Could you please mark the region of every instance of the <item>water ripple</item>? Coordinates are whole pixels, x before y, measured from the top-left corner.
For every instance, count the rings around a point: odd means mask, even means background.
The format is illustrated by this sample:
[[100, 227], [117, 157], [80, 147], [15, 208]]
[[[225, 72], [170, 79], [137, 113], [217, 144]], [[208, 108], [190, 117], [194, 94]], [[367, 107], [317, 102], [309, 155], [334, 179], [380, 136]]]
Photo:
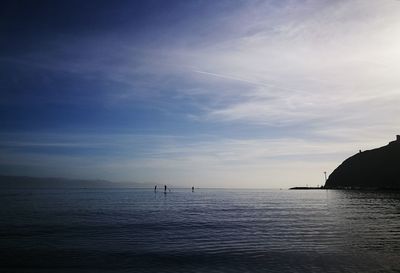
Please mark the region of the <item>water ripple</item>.
[[177, 190], [167, 194], [155, 194], [149, 190], [116, 189], [112, 190], [53, 190], [7, 191], [0, 193], [0, 268], [10, 272], [212, 272], [400, 272], [400, 194], [347, 191], [313, 191], [199, 190], [195, 193], [185, 190]]

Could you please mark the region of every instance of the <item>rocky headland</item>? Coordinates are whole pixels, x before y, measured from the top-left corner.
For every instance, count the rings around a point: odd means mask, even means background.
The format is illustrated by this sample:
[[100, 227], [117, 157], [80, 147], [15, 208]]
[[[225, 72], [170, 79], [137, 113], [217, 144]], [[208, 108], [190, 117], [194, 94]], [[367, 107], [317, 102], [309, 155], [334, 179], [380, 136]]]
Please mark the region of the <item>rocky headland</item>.
[[391, 142], [387, 145], [382, 147], [357, 153], [346, 160], [332, 172], [326, 182], [325, 187], [327, 189], [356, 189], [379, 190], [400, 190], [400, 136], [398, 135], [396, 140]]

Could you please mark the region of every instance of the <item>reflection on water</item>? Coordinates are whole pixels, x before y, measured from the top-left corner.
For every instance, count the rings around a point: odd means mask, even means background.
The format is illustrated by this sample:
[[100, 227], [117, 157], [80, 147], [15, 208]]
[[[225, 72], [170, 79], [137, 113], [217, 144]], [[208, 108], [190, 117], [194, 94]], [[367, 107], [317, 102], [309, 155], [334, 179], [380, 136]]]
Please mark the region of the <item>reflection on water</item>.
[[0, 192], [0, 267], [8, 272], [362, 272], [400, 272], [400, 193], [322, 190], [304, 191], [248, 190], [198, 190], [193, 193], [189, 190], [175, 190], [165, 195], [148, 190], [117, 189], [111, 190], [9, 190]]

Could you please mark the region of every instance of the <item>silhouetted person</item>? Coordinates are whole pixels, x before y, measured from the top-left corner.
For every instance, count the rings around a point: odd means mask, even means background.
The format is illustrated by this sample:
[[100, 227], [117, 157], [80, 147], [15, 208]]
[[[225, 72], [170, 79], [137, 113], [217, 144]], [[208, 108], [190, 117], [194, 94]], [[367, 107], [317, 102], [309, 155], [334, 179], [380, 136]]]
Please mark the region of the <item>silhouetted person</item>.
[[194, 186], [192, 186], [192, 192], [194, 192]]
[[168, 186], [164, 185], [164, 193], [167, 193], [167, 187]]
[[157, 185], [155, 185], [154, 190], [155, 193], [157, 190]]

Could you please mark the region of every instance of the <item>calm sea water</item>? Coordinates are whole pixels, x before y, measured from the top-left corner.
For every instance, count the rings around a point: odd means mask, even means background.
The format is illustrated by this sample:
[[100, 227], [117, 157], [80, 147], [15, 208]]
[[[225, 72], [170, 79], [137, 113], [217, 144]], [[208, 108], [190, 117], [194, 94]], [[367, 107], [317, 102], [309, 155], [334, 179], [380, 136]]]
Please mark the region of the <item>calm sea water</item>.
[[301, 191], [273, 190], [198, 190], [193, 193], [189, 190], [175, 190], [165, 195], [161, 192], [156, 194], [151, 190], [125, 189], [61, 189], [55, 190], [1, 190], [0, 195], [0, 272], [213, 272], [400, 272], [400, 194], [329, 190]]

